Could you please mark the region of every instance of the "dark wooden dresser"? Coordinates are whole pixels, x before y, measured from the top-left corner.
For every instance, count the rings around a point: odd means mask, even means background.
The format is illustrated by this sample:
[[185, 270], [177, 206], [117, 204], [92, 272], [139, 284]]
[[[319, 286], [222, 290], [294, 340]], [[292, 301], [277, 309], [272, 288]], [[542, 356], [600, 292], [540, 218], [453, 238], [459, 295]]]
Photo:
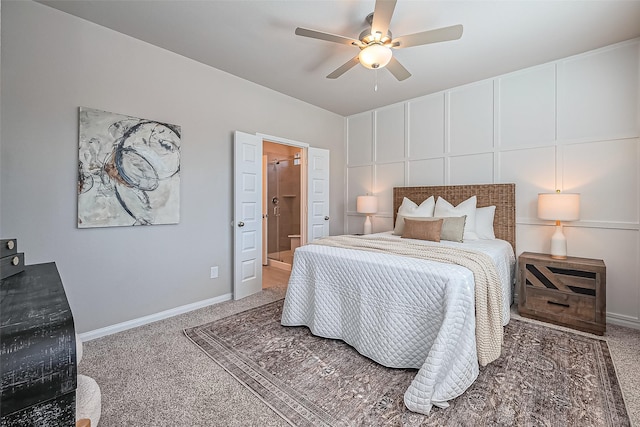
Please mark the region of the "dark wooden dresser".
[[45, 426], [75, 426], [75, 394], [77, 383], [76, 348], [73, 316], [55, 263], [27, 265], [23, 271], [0, 281], [0, 374], [1, 378], [0, 427]]

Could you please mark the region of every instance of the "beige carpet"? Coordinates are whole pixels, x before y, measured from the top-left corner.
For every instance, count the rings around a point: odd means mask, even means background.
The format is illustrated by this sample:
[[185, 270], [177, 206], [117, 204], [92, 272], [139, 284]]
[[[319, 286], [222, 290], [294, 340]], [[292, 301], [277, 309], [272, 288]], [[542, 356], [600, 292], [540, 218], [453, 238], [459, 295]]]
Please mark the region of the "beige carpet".
[[[187, 426], [283, 426], [287, 425], [276, 413], [184, 337], [183, 329], [200, 325], [283, 298], [286, 290], [286, 280], [279, 285], [239, 301], [229, 301], [85, 343], [83, 359], [78, 371], [95, 379], [102, 390], [102, 414], [99, 426], [106, 427], [136, 426], [141, 425], [158, 427]], [[640, 427], [640, 331], [609, 324], [606, 336], [633, 425]]]
[[429, 416], [412, 413], [403, 405], [403, 394], [417, 372], [412, 369], [389, 369], [361, 356], [351, 347], [340, 341], [314, 337], [306, 327], [281, 327], [282, 300], [197, 327], [185, 329], [185, 334], [215, 361], [251, 390], [291, 424], [298, 426], [337, 426], [341, 425], [418, 426], [512, 426], [517, 425], [598, 426], [621, 427], [630, 425], [606, 342], [576, 334], [513, 319], [505, 329], [505, 340], [501, 357], [480, 371], [479, 377], [463, 395], [451, 401], [448, 409], [434, 408]]

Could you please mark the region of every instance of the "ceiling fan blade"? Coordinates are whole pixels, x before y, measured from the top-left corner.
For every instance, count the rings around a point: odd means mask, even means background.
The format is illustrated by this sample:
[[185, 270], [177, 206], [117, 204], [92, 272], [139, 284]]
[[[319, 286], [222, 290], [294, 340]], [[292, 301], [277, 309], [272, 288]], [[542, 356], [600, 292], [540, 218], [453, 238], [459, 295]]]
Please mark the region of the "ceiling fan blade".
[[376, 0], [373, 16], [371, 33], [381, 32], [382, 37], [386, 36], [389, 28], [390, 23], [396, 3], [396, 0]]
[[436, 29], [398, 37], [392, 40], [392, 46], [396, 48], [403, 48], [420, 45], [456, 40], [461, 38], [463, 31], [463, 26], [459, 24], [453, 26]]
[[362, 43], [357, 40], [343, 36], [322, 32], [304, 28], [298, 27], [295, 31], [296, 35], [318, 39], [337, 43], [350, 45], [354, 45], [358, 46]]
[[405, 67], [401, 65], [399, 61], [393, 56], [390, 61], [386, 67], [394, 76], [398, 81], [402, 81], [410, 77], [411, 75]]
[[359, 61], [358, 56], [355, 56], [355, 57], [351, 59], [344, 64], [328, 75], [325, 77], [331, 79], [335, 79], [339, 77], [354, 66], [359, 63]]

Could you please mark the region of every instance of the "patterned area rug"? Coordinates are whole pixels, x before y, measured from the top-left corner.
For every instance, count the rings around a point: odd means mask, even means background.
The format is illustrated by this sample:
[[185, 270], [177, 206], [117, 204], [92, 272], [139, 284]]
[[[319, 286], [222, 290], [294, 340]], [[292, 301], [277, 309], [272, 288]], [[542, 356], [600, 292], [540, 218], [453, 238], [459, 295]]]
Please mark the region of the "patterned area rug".
[[479, 378], [463, 395], [451, 401], [448, 409], [433, 408], [428, 417], [410, 412], [404, 406], [403, 395], [417, 371], [409, 369], [393, 369], [384, 367], [362, 356], [342, 341], [326, 339], [311, 335], [307, 327], [284, 327], [280, 325], [282, 300], [197, 327], [186, 329], [185, 334], [209, 356], [265, 402], [290, 424], [297, 426], [445, 426], [631, 426], [606, 342], [514, 319], [505, 328], [505, 341], [500, 359], [480, 370]]

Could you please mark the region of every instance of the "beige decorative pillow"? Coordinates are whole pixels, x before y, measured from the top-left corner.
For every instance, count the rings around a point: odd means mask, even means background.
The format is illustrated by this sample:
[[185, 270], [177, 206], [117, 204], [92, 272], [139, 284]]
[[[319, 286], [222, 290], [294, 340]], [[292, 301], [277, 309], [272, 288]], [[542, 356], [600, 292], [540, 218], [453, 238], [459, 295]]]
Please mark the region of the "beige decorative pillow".
[[[466, 220], [466, 215], [458, 217], [444, 217], [422, 218], [412, 218], [410, 219], [417, 221], [430, 221], [443, 220], [443, 222], [440, 236], [440, 240], [445, 240], [457, 242], [463, 242], [464, 228]], [[405, 221], [411, 218], [406, 218]]]
[[440, 238], [443, 221], [442, 219], [436, 220], [424, 220], [405, 218], [402, 238], [407, 238], [425, 240], [439, 242]]
[[441, 234], [441, 240], [445, 240], [457, 242], [462, 242], [464, 235], [464, 230], [467, 216], [465, 215], [458, 217], [449, 217], [443, 218], [443, 224]]

